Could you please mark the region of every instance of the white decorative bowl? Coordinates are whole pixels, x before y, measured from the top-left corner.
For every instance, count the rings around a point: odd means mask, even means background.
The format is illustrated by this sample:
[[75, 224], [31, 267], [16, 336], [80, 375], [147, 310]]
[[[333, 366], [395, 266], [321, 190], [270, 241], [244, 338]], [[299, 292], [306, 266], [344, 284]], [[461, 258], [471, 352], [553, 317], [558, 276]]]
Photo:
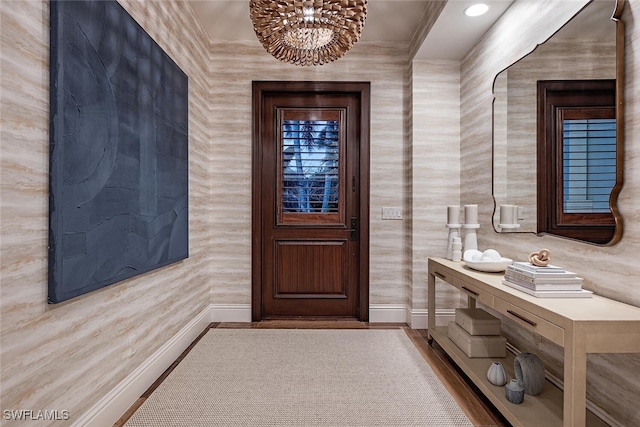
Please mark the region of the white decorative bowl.
[[502, 257], [500, 260], [494, 261], [471, 261], [465, 260], [465, 265], [472, 269], [485, 272], [500, 272], [505, 271], [507, 266], [513, 263], [512, 259]]

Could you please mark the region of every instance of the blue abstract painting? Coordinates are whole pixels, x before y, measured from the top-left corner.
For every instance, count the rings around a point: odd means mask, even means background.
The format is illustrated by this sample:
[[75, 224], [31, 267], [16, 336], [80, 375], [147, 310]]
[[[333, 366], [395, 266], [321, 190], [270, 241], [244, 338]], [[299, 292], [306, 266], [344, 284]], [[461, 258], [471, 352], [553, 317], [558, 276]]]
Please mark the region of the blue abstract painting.
[[188, 257], [188, 77], [178, 66], [116, 1], [54, 1], [50, 3], [51, 31], [50, 60], [50, 162], [49, 227], [49, 303], [58, 303]]

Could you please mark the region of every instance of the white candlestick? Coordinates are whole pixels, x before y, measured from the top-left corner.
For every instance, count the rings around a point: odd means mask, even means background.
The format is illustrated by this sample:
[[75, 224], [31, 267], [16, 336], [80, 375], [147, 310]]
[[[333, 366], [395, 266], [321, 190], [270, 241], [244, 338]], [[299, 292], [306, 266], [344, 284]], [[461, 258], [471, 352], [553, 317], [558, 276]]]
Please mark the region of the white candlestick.
[[500, 224], [516, 224], [515, 217], [516, 219], [515, 213], [516, 205], [500, 205]]
[[464, 251], [468, 250], [473, 249], [477, 250], [478, 248], [476, 228], [466, 228], [465, 230], [464, 243]]
[[465, 214], [465, 224], [478, 224], [478, 205], [466, 205], [464, 206]]
[[449, 233], [447, 249], [447, 254], [446, 258], [450, 260], [453, 260], [453, 242], [455, 238], [461, 239], [460, 238], [460, 233], [459, 228], [449, 228]]
[[448, 206], [447, 209], [447, 224], [460, 224], [460, 206]]
[[454, 261], [461, 261], [462, 253], [462, 245], [461, 238], [459, 237], [454, 237], [452, 240], [452, 256], [451, 260]]

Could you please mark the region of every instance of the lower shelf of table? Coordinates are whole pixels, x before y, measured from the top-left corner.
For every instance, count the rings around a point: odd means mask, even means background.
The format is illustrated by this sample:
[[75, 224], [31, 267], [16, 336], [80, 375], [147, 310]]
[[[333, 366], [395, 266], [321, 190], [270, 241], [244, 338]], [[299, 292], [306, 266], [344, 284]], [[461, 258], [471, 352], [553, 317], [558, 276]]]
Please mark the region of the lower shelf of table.
[[[563, 392], [549, 381], [545, 381], [542, 393], [537, 396], [525, 395], [524, 401], [520, 404], [513, 404], [506, 399], [504, 386], [496, 386], [487, 381], [487, 372], [492, 362], [497, 361], [501, 362], [510, 379], [515, 377], [513, 368], [514, 364], [514, 356], [508, 352], [506, 358], [468, 358], [448, 337], [447, 327], [436, 327], [429, 330], [431, 336], [470, 379], [513, 426], [542, 426], [546, 427], [563, 425]], [[607, 426], [601, 420], [587, 411], [587, 426]]]

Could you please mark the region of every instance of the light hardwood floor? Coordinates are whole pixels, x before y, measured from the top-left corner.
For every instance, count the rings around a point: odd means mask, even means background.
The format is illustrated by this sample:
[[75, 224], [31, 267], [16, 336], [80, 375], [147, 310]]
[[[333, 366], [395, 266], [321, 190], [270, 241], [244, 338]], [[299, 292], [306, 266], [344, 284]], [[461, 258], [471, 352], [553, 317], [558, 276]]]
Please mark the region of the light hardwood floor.
[[408, 328], [407, 324], [389, 323], [377, 323], [373, 324], [346, 319], [342, 320], [318, 320], [272, 320], [248, 323], [212, 323], [151, 386], [113, 426], [121, 427], [152, 393], [198, 342], [210, 328], [232, 328], [241, 329], [245, 328], [288, 329], [403, 329], [427, 362], [446, 387], [472, 423], [477, 427], [499, 426], [497, 427], [509, 426], [509, 424], [458, 370], [445, 353], [435, 345], [434, 347], [429, 345], [426, 338], [426, 330], [416, 330]]

